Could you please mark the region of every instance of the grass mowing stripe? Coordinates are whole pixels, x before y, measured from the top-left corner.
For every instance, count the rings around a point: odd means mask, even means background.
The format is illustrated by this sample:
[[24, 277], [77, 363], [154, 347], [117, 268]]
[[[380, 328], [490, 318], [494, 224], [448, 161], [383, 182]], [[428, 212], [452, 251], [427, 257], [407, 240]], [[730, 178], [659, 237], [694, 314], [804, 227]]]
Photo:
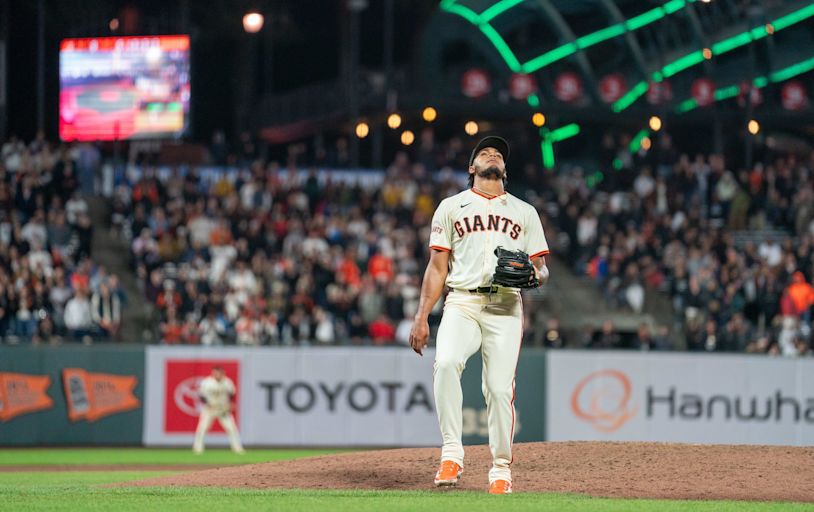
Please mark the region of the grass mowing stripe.
[[493, 512], [496, 506], [503, 510], [528, 511], [589, 512], [688, 512], [692, 511], [751, 512], [814, 511], [814, 505], [808, 504], [741, 502], [607, 499], [555, 494], [528, 494], [520, 493], [508, 496], [491, 496], [485, 493], [461, 492], [445, 492], [315, 491], [250, 491], [206, 488], [200, 489], [178, 488], [101, 489], [92, 487], [52, 485], [28, 490], [22, 494], [6, 493], [5, 486], [0, 486], [0, 496], [4, 507], [14, 510], [39, 509], [74, 511], [78, 509], [91, 511], [104, 510], [130, 511], [171, 509], [175, 512], [223, 507], [231, 511], [270, 510], [300, 511], [304, 512], [316, 510], [373, 512], [382, 510], [395, 511], [428, 510], [448, 507], [475, 512]]
[[696, 511], [747, 512], [814, 511], [814, 504], [717, 501], [693, 501], [591, 498], [578, 495], [523, 493], [506, 496], [491, 496], [485, 493], [453, 491], [446, 492], [360, 491], [246, 490], [207, 488], [104, 488], [102, 484], [145, 478], [166, 472], [74, 472], [7, 473], [0, 481], [0, 510], [17, 510], [94, 511], [115, 510], [124, 512], [150, 510], [194, 511], [222, 507], [232, 511], [266, 510], [305, 511], [317, 510], [370, 512], [384, 510], [403, 511], [436, 509], [442, 507], [464, 509], [468, 512], [493, 512], [496, 506], [503, 510], [527, 511], [598, 512], [685, 512]]
[[0, 477], [0, 495], [7, 491], [24, 489], [27, 491], [40, 489], [47, 492], [55, 487], [63, 488], [68, 487], [80, 488], [88, 491], [89, 486], [146, 479], [147, 478], [177, 474], [179, 471], [125, 471], [119, 472], [97, 471], [65, 472], [57, 472], [37, 471], [35, 472], [23, 472], [3, 473]]
[[33, 448], [31, 449], [0, 449], [0, 465], [6, 466], [15, 465], [53, 465], [76, 464], [248, 464], [279, 460], [284, 460], [336, 453], [348, 452], [353, 450], [305, 449], [248, 449], [245, 455], [237, 455], [226, 449], [209, 449], [199, 456], [186, 449], [106, 448]]

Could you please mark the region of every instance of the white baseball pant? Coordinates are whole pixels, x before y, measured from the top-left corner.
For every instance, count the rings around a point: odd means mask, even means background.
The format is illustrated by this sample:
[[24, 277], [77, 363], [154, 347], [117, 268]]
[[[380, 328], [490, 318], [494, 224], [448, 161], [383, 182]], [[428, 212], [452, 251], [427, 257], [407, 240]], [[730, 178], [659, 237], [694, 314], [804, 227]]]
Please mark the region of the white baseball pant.
[[228, 412], [222, 415], [206, 406], [204, 406], [201, 411], [198, 424], [196, 430], [193, 447], [193, 451], [197, 453], [202, 453], [204, 448], [204, 438], [207, 433], [216, 419], [227, 433], [232, 451], [241, 454], [244, 450], [242, 446], [238, 430], [232, 413]]
[[511, 481], [512, 444], [514, 432], [514, 379], [522, 335], [522, 301], [519, 292], [505, 292], [489, 294], [477, 294], [464, 291], [453, 291], [448, 294], [437, 337], [434, 370], [434, 395], [443, 442], [441, 460], [452, 460], [463, 467], [464, 453], [462, 442], [462, 417], [463, 397], [460, 379], [467, 359], [480, 349], [483, 361], [482, 390], [487, 407], [489, 442], [493, 463], [489, 476], [490, 483], [499, 479]]

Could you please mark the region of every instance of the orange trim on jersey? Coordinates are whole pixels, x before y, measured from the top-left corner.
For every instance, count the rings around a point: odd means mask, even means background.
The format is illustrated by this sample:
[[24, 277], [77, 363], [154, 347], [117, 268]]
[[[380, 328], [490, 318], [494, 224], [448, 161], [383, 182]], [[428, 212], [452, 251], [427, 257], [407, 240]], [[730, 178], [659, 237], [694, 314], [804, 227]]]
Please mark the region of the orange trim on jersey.
[[474, 193], [482, 197], [489, 199], [489, 200], [494, 199], [504, 194], [493, 196], [489, 196], [480, 192], [473, 188], [469, 189]]
[[543, 250], [545, 251], [541, 251], [530, 256], [529, 259], [532, 259], [540, 256], [544, 256], [549, 254], [551, 252], [548, 250]]
[[451, 253], [451, 250], [452, 249], [434, 245], [429, 247], [432, 249], [438, 250], [440, 251], [447, 252]]

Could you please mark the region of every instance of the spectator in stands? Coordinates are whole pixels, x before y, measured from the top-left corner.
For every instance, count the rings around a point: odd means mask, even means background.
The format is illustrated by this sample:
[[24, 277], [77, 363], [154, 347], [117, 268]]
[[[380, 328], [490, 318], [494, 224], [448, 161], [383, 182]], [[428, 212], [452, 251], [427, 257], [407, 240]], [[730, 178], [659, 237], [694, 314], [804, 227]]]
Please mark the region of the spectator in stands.
[[75, 290], [75, 294], [66, 304], [64, 314], [64, 321], [70, 335], [73, 339], [85, 341], [91, 340], [98, 333], [94, 329], [93, 319], [91, 309], [91, 304], [87, 297], [87, 288], [80, 288]]
[[111, 293], [108, 284], [103, 282], [99, 286], [98, 290], [94, 292], [91, 301], [91, 315], [94, 323], [104, 334], [108, 339], [117, 339], [118, 337], [121, 325], [121, 303], [119, 297]]

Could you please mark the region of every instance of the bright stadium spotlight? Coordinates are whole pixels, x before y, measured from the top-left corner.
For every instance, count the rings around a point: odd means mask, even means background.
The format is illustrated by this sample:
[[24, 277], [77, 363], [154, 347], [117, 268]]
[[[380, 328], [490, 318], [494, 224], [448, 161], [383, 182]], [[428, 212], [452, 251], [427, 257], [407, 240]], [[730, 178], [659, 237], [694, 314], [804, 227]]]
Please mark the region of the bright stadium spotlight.
[[392, 129], [396, 129], [401, 125], [402, 121], [401, 117], [398, 113], [393, 113], [388, 116], [387, 121], [387, 125]]
[[754, 135], [758, 134], [760, 130], [760, 126], [759, 122], [753, 119], [748, 122], [747, 128], [750, 134]]
[[414, 142], [415, 138], [415, 136], [413, 132], [409, 130], [405, 130], [401, 135], [401, 140], [402, 144], [409, 146], [410, 145]]
[[641, 141], [641, 148], [647, 151], [651, 148], [652, 144], [652, 140], [648, 137], [644, 137]]
[[255, 33], [259, 32], [262, 28], [264, 23], [264, 19], [263, 15], [257, 12], [247, 12], [243, 17], [243, 24], [244, 30], [248, 33]]
[[545, 125], [546, 119], [545, 115], [539, 112], [533, 114], [532, 118], [532, 122], [537, 128], [541, 127]]
[[465, 131], [468, 135], [473, 136], [477, 134], [479, 130], [478, 124], [474, 121], [469, 121], [465, 124], [464, 129]]
[[362, 139], [366, 137], [369, 133], [369, 125], [364, 122], [359, 122], [355, 128], [355, 132], [358, 138]]
[[659, 131], [662, 127], [662, 121], [659, 117], [654, 115], [650, 117], [649, 122], [649, 126], [651, 130], [655, 131]]
[[435, 108], [429, 106], [423, 109], [422, 115], [423, 119], [427, 122], [433, 122], [437, 117], [437, 112]]

